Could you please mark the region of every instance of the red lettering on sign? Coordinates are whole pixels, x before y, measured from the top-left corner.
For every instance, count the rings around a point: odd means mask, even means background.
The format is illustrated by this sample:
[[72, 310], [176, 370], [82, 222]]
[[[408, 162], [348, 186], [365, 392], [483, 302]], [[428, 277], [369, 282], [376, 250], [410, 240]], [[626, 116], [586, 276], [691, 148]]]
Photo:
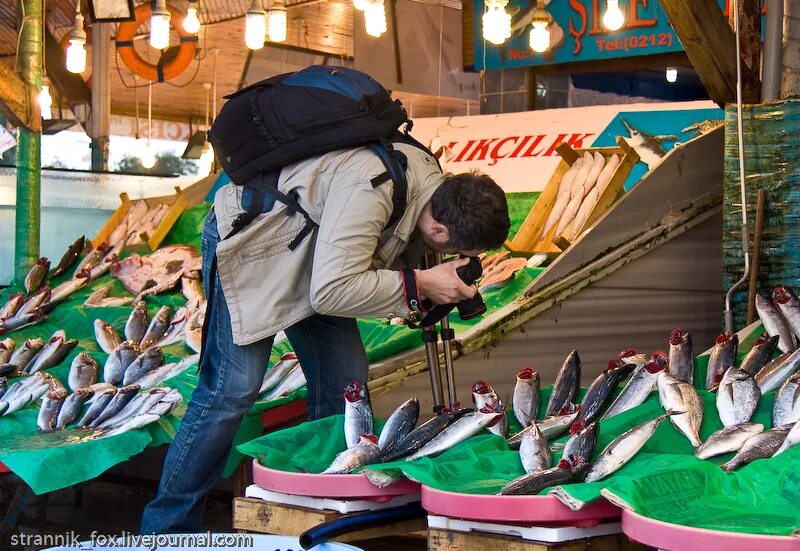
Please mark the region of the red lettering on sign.
[[541, 150], [535, 152], [533, 151], [542, 141], [547, 135], [537, 135], [534, 141], [528, 149], [521, 157], [532, 157], [537, 156], [541, 154]]
[[601, 34], [605, 32], [600, 26], [600, 21], [601, 17], [600, 12], [600, 4], [599, 0], [592, 0], [592, 26], [589, 32], [590, 35]]
[[471, 154], [465, 159], [466, 161], [479, 160], [485, 160], [489, 148], [491, 144], [497, 140], [497, 137], [492, 139], [484, 139], [480, 140], [473, 150]]
[[508, 157], [513, 158], [517, 157], [527, 143], [533, 136], [525, 136], [518, 146], [514, 151], [514, 152]]
[[454, 162], [461, 162], [461, 161], [463, 157], [472, 146], [475, 142], [475, 140], [470, 140], [463, 149], [460, 153], [454, 160]]
[[559, 134], [557, 138], [553, 141], [549, 149], [541, 156], [553, 156], [558, 145], [563, 142], [564, 138], [566, 138], [568, 134]]
[[569, 34], [575, 38], [575, 46], [572, 53], [576, 55], [580, 53], [582, 48], [581, 40], [586, 31], [587, 25], [587, 19], [588, 15], [585, 6], [578, 0], [569, 0], [569, 4], [579, 17], [581, 22], [580, 29], [575, 26], [576, 19], [570, 18], [569, 23]]
[[514, 136], [505, 138], [499, 141], [491, 151], [490, 156], [492, 160], [489, 164], [489, 166], [494, 166], [499, 160], [508, 156], [507, 154], [503, 155], [500, 154], [500, 148], [505, 144], [509, 142], [516, 143], [520, 136]]
[[[643, 9], [648, 7], [648, 0], [631, 0], [630, 18], [627, 26], [631, 28], [644, 27], [648, 27], [657, 25], [657, 20], [654, 16], [652, 19], [639, 19], [640, 13], [638, 4], [641, 3]], [[651, 5], [650, 13], [654, 13], [654, 9]]]
[[574, 149], [583, 149], [583, 141], [591, 136], [596, 135], [593, 133], [578, 133], [576, 134], [572, 134], [570, 138], [568, 139], [567, 144]]

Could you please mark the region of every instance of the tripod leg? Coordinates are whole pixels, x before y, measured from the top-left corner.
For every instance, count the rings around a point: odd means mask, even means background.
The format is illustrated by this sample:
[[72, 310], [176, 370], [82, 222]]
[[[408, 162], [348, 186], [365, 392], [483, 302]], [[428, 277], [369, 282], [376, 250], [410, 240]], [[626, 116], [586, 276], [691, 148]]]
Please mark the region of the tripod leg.
[[454, 338], [455, 334], [452, 328], [450, 328], [447, 316], [441, 319], [441, 335], [448, 391], [449, 407], [454, 410], [456, 409], [457, 399], [451, 346], [451, 342]]
[[438, 337], [435, 326], [432, 327], [426, 327], [422, 329], [422, 338], [425, 344], [427, 360], [431, 382], [431, 387], [433, 395], [434, 407], [433, 409], [435, 414], [439, 414], [444, 406], [444, 400], [439, 360], [438, 343], [437, 345]]

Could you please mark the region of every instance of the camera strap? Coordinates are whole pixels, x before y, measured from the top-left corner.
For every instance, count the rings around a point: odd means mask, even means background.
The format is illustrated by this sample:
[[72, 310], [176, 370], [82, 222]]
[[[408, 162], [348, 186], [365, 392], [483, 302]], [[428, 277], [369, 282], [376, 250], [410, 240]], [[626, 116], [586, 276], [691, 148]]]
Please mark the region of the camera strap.
[[428, 327], [434, 325], [448, 315], [456, 306], [456, 304], [442, 304], [436, 306], [427, 313], [419, 322], [415, 323], [410, 320], [407, 325], [413, 329], [415, 329], [422, 327]]

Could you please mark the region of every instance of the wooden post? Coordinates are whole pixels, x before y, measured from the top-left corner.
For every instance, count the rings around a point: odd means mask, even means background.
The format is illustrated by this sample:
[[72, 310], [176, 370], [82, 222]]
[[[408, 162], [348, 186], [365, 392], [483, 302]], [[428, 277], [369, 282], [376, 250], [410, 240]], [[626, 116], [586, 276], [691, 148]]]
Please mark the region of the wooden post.
[[31, 131], [36, 132], [41, 131], [41, 118], [38, 104], [35, 99], [37, 93], [36, 88], [24, 82], [9, 68], [4, 64], [0, 62], [0, 110], [14, 126], [26, 128]]
[[[737, 1], [740, 20], [741, 48], [742, 59], [746, 65], [753, 74], [760, 74], [761, 56], [761, 0], [733, 0], [729, 0], [730, 3]], [[733, 16], [733, 9], [731, 5], [729, 12], [729, 22], [731, 29], [735, 29], [735, 24]]]
[[92, 74], [91, 115], [89, 123], [89, 135], [91, 139], [91, 166], [93, 171], [108, 171], [111, 98], [111, 73], [109, 64], [111, 48], [112, 23], [95, 23], [93, 27], [92, 48]]

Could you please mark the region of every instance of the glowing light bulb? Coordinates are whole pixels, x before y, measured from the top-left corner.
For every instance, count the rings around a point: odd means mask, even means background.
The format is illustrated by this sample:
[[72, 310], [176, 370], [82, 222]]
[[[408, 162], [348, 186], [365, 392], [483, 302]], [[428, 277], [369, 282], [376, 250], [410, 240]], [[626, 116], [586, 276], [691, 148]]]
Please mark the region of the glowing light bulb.
[[546, 52], [550, 48], [551, 38], [550, 32], [546, 23], [539, 21], [532, 22], [532, 28], [529, 34], [529, 45], [535, 52], [540, 53]]
[[215, 154], [212, 146], [207, 143], [199, 159], [198, 160], [199, 170], [201, 174], [210, 174], [213, 164], [215, 158]]
[[674, 83], [676, 82], [678, 77], [678, 73], [677, 68], [673, 67], [669, 67], [666, 69], [665, 76], [666, 80], [670, 83]]
[[619, 6], [619, 0], [607, 0], [607, 8], [605, 13], [603, 16], [603, 24], [609, 31], [617, 31], [623, 27], [625, 20], [624, 14]]
[[383, 0], [370, 0], [365, 10], [365, 15], [366, 33], [371, 36], [378, 38], [388, 30], [384, 2]]
[[263, 48], [266, 38], [266, 13], [262, 5], [261, 0], [254, 0], [246, 15], [245, 42], [247, 47], [252, 50], [258, 50]]
[[195, 34], [199, 32], [201, 25], [200, 21], [197, 14], [197, 9], [191, 6], [187, 8], [187, 14], [183, 21], [183, 27], [186, 32], [191, 34]]
[[78, 74], [84, 72], [86, 68], [87, 54], [85, 47], [86, 39], [86, 34], [83, 27], [83, 17], [79, 12], [75, 18], [75, 24], [69, 35], [69, 45], [66, 52], [66, 69], [70, 72]]
[[270, 8], [268, 15], [268, 32], [269, 40], [273, 42], [282, 42], [286, 40], [287, 36], [287, 14], [286, 9], [282, 6], [278, 5]]
[[487, 0], [486, 4], [487, 10], [482, 17], [482, 32], [484, 39], [494, 44], [499, 45], [504, 43], [511, 35], [511, 15], [504, 10], [508, 2], [507, 0]]
[[161, 50], [165, 49], [169, 47], [170, 39], [170, 13], [166, 8], [165, 0], [157, 0], [155, 9], [152, 12], [150, 23], [150, 43], [151, 47]]
[[43, 85], [41, 90], [38, 95], [38, 101], [40, 108], [42, 120], [50, 120], [52, 117], [52, 98], [49, 91], [49, 86]]
[[353, 5], [355, 9], [361, 11], [365, 11], [369, 3], [369, 0], [353, 0]]
[[156, 157], [154, 152], [149, 141], [148, 140], [140, 155], [140, 162], [145, 169], [150, 169], [154, 167], [156, 163]]

